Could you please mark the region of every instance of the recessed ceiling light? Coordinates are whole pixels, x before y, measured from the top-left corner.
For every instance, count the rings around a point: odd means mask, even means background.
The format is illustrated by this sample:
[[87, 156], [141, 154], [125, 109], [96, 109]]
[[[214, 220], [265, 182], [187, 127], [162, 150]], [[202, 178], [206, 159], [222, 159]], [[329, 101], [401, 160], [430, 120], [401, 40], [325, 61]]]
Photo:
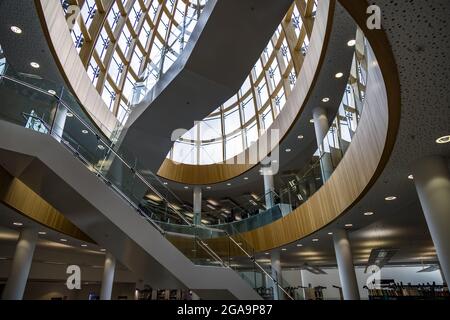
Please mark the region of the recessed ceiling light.
[[328, 232], [328, 235], [333, 235], [333, 232]]
[[397, 197], [395, 196], [389, 196], [384, 199], [387, 201], [392, 201], [397, 199]]
[[184, 186], [184, 190], [185, 188], [186, 190], [190, 188], [188, 186]]
[[287, 249], [286, 248], [282, 248], [282, 251], [287, 251]]
[[409, 181], [410, 180], [414, 180], [414, 176], [412, 174], [408, 176]]
[[103, 145], [99, 144], [98, 147], [99, 150], [105, 150], [105, 147]]
[[437, 139], [436, 142], [436, 143], [441, 144], [443, 144], [450, 143], [450, 135], [445, 135], [447, 136], [443, 136]]
[[268, 251], [267, 253], [266, 251], [265, 255], [269, 255]]
[[84, 129], [81, 131], [83, 134], [88, 134], [88, 130]]
[[30, 63], [31, 67], [36, 68], [34, 69], [40, 68], [40, 65], [36, 62], [32, 62]]
[[244, 180], [248, 180], [249, 178], [248, 177], [244, 177]]
[[16, 226], [23, 226], [23, 223], [19, 222], [13, 222], [13, 225]]
[[278, 163], [278, 161], [279, 160], [275, 159], [270, 162], [274, 163]]
[[107, 250], [105, 249], [100, 249], [101, 252], [105, 252]]
[[370, 212], [372, 211], [368, 212], [366, 212], [365, 211], [364, 216], [370, 216], [374, 215], [374, 212]]
[[348, 223], [350, 224], [345, 224], [345, 227], [349, 228], [353, 227], [353, 224]]
[[87, 247], [87, 244], [81, 244], [81, 247]]
[[330, 101], [330, 98], [326, 97], [322, 99], [322, 102], [326, 103]]
[[313, 242], [318, 242], [320, 240], [317, 238], [312, 239]]
[[310, 119], [309, 122], [313, 124], [314, 123], [314, 119]]
[[209, 190], [212, 188], [209, 186], [207, 186], [206, 189]]
[[49, 93], [53, 95], [56, 95], [56, 91], [51, 89], [47, 91]]
[[66, 116], [70, 118], [74, 117], [73, 116], [73, 114], [71, 112], [67, 112]]
[[168, 185], [168, 182], [165, 182], [162, 184], [167, 185]]
[[339, 79], [343, 77], [345, 75], [341, 72], [340, 72], [336, 74], [335, 77], [335, 78]]
[[354, 39], [350, 40], [347, 42], [347, 44], [349, 47], [355, 46], [356, 42], [356, 40]]
[[11, 26], [11, 31], [17, 34], [21, 34], [22, 33], [22, 29], [19, 27], [15, 26]]
[[290, 151], [291, 153], [292, 149], [288, 148], [284, 150], [286, 151], [285, 152], [289, 153]]
[[304, 245], [300, 244], [295, 245], [298, 247], [302, 247]]
[[44, 231], [41, 231], [37, 233], [40, 235], [45, 235], [48, 233]]
[[302, 135], [298, 135], [298, 137], [297, 137], [299, 140], [304, 139], [304, 136]]
[[67, 242], [67, 239], [61, 238], [60, 241], [63, 242]]
[[231, 186], [231, 183], [227, 183], [227, 186]]

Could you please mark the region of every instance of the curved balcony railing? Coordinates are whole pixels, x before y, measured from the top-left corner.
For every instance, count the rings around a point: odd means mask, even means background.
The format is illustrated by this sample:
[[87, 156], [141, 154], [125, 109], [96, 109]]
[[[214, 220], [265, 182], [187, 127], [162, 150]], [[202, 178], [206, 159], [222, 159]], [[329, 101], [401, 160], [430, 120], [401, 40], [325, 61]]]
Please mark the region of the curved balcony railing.
[[[63, 90], [58, 94], [48, 88], [48, 82], [18, 73], [8, 66], [6, 72], [0, 76], [0, 96], [5, 97], [0, 113], [0, 120], [10, 122], [41, 133], [50, 135], [59, 142], [114, 192], [130, 205], [136, 212], [158, 230], [181, 251], [196, 264], [220, 266], [237, 270], [237, 266], [232, 261], [232, 256], [240, 256], [244, 258], [247, 266], [252, 266], [253, 272], [264, 274], [272, 278], [254, 258], [254, 251], [245, 241], [229, 236], [228, 232], [221, 231], [221, 237], [227, 239], [225, 246], [213, 250], [208, 242], [216, 240], [215, 230], [200, 226], [193, 226], [174, 202], [178, 200], [153, 173], [149, 172], [144, 176], [138, 172], [117, 153], [109, 141], [100, 135], [81, 111], [81, 105], [67, 91]], [[192, 232], [174, 233], [164, 230], [164, 224], [159, 221], [161, 215], [152, 211], [150, 207], [146, 205], [147, 200], [163, 203], [167, 211], [172, 217], [172, 221], [176, 221]], [[108, 166], [105, 161], [114, 160], [122, 166], [119, 177], [103, 169]], [[133, 191], [144, 189], [149, 190], [149, 196], [143, 199]], [[289, 294], [279, 285], [280, 290], [289, 298]]]

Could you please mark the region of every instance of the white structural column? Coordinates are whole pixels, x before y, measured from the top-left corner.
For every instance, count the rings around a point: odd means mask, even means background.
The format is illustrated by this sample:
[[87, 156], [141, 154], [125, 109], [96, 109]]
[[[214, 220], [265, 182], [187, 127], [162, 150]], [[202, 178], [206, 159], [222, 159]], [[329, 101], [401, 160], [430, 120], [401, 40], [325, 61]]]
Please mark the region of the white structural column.
[[36, 231], [31, 229], [25, 229], [21, 231], [12, 263], [10, 273], [3, 291], [2, 298], [4, 300], [22, 300], [30, 270], [38, 235]]
[[194, 225], [199, 225], [201, 224], [201, 220], [202, 196], [202, 190], [200, 186], [195, 186], [193, 190], [193, 209], [194, 217], [193, 219]]
[[333, 232], [334, 245], [340, 280], [343, 292], [344, 300], [359, 300], [360, 298], [355, 269], [353, 264], [353, 260], [351, 248], [347, 233], [345, 229], [340, 229]]
[[114, 280], [116, 261], [115, 257], [107, 251], [105, 258], [103, 277], [102, 281], [100, 297], [101, 300], [111, 300], [112, 291]]
[[52, 134], [55, 139], [60, 142], [63, 135], [66, 121], [68, 112], [68, 110], [62, 103], [58, 103], [53, 122], [52, 130]]
[[423, 159], [417, 163], [413, 170], [415, 185], [429, 230], [437, 253], [443, 275], [447, 280], [450, 279], [450, 175], [448, 167], [448, 161], [444, 158], [438, 156], [434, 156]]
[[275, 205], [274, 200], [274, 178], [272, 172], [269, 168], [262, 168], [262, 172], [264, 180], [264, 188], [265, 200], [266, 208], [269, 209], [273, 207]]
[[331, 154], [323, 149], [323, 142], [326, 136], [329, 129], [329, 123], [326, 109], [321, 107], [317, 107], [313, 109], [313, 116], [315, 132], [316, 136], [316, 140], [318, 148], [322, 157], [321, 162], [322, 176], [324, 183], [330, 177], [333, 171], [333, 167], [331, 159]]
[[[273, 279], [277, 281], [281, 286], [281, 274], [282, 270], [281, 269], [280, 252], [278, 251], [273, 251], [271, 254], [271, 275]], [[274, 296], [274, 300], [283, 300], [283, 294], [275, 281], [272, 281], [272, 285]]]

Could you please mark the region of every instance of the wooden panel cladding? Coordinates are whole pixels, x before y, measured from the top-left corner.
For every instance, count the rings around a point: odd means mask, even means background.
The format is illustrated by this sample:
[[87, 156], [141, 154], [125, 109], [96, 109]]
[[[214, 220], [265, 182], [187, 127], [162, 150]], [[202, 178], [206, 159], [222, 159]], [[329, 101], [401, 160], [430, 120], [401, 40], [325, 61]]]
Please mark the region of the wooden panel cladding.
[[311, 234], [331, 223], [337, 218], [345, 213], [365, 195], [384, 169], [394, 145], [399, 126], [401, 102], [399, 81], [397, 68], [385, 33], [379, 30], [373, 31], [365, 29], [365, 11], [367, 7], [363, 1], [357, 4], [353, 1], [347, 0], [340, 1], [359, 24], [372, 47], [368, 55], [368, 74], [366, 98], [360, 124], [353, 140], [339, 165], [325, 185], [320, 189], [305, 203], [288, 215], [270, 224], [241, 235], [259, 252], [269, 250], [294, 242]]
[[66, 83], [97, 126], [109, 137], [115, 128], [117, 123], [117, 119], [109, 109], [92, 83], [90, 79], [75, 47], [65, 19], [65, 16], [59, 0], [35, 0], [35, 4], [41, 20], [41, 24], [47, 39], [48, 44], [57, 65]]
[[93, 241], [67, 219], [57, 210], [22, 182], [18, 179], [10, 175], [7, 171], [0, 167], [0, 201], [17, 212], [49, 228], [85, 242], [89, 242], [93, 243]]
[[[262, 141], [271, 141], [270, 136], [271, 130], [278, 130], [280, 141], [284, 138], [303, 111], [316, 81], [326, 52], [329, 36], [333, 23], [333, 19], [335, 4], [335, 0], [319, 0], [315, 21], [310, 41], [310, 46], [299, 74], [297, 83], [290, 94], [282, 111], [263, 135], [258, 138]], [[181, 183], [202, 185], [218, 183], [234, 178], [244, 173], [253, 167], [258, 163], [240, 164], [232, 164], [235, 163], [243, 163], [238, 159], [250, 159], [249, 149], [246, 149], [240, 154], [225, 163], [221, 163], [209, 165], [189, 165], [175, 162], [169, 159], [165, 159], [158, 171], [158, 175], [163, 178]], [[268, 155], [277, 144], [273, 143], [272, 149], [268, 148]], [[260, 156], [261, 160], [266, 156]]]

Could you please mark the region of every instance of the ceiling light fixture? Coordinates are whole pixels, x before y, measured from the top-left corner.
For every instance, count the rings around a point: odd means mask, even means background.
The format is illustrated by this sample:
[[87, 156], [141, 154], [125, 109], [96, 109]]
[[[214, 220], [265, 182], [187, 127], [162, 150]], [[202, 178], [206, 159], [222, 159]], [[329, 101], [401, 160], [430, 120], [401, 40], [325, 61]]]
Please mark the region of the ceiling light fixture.
[[351, 47], [355, 46], [356, 44], [356, 40], [354, 39], [350, 40], [347, 42], [347, 44], [350, 48]]
[[66, 242], [69, 240], [62, 238], [59, 240], [62, 242]]
[[269, 255], [268, 251], [267, 253], [266, 251], [265, 255]]
[[44, 231], [41, 231], [37, 233], [40, 235], [45, 235], [48, 233]]
[[84, 129], [81, 131], [83, 134], [88, 134], [88, 130]]
[[313, 242], [318, 242], [320, 240], [317, 238], [312, 239]]
[[227, 183], [227, 186], [231, 186], [231, 183]]
[[335, 77], [335, 78], [339, 79], [343, 77], [345, 75], [341, 72], [340, 72], [336, 74]]
[[13, 225], [16, 226], [23, 226], [23, 223], [19, 222], [13, 222]]
[[40, 65], [36, 62], [32, 62], [30, 63], [31, 67], [32, 67], [36, 69], [40, 68]]
[[11, 31], [17, 34], [21, 34], [22, 33], [22, 29], [19, 27], [15, 26], [11, 26]]
[[365, 211], [364, 216], [370, 216], [374, 215], [374, 212], [366, 212]]
[[51, 89], [47, 91], [49, 94], [56, 95], [56, 91]]
[[105, 147], [103, 145], [99, 144], [98, 147], [99, 150], [105, 150]]
[[248, 180], [249, 178], [248, 177], [244, 177], [244, 180]]
[[443, 136], [437, 139], [436, 142], [438, 144], [443, 144], [450, 143], [450, 135], [445, 135], [447, 136]]
[[409, 181], [410, 180], [414, 180], [414, 176], [412, 174], [408, 176]]
[[353, 227], [353, 224], [349, 223], [350, 224], [345, 224], [345, 227], [349, 228]]
[[209, 186], [207, 186], [206, 189], [209, 190], [212, 188]]
[[328, 232], [328, 235], [333, 235], [333, 232]]
[[67, 112], [66, 116], [70, 118], [74, 117], [73, 116], [73, 114], [71, 112]]
[[168, 185], [168, 182], [165, 182], [162, 184], [167, 185]]
[[322, 99], [322, 102], [326, 103], [330, 101], [330, 98], [326, 97]]
[[287, 249], [286, 248], [282, 248], [282, 251], [287, 251]]
[[392, 201], [397, 199], [397, 197], [395, 196], [389, 196], [384, 199], [387, 201]]
[[295, 245], [298, 247], [302, 247], [304, 245], [300, 244]]
[[184, 190], [185, 188], [186, 190], [190, 188], [188, 186], [184, 186]]
[[107, 250], [105, 249], [100, 249], [101, 252], [105, 252]]
[[285, 152], [289, 153], [293, 150], [289, 148], [288, 148], [286, 150], [285, 148]]
[[81, 247], [87, 247], [87, 244], [81, 244]]
[[298, 135], [297, 139], [298, 138], [300, 140], [304, 139], [304, 136], [302, 135]]

